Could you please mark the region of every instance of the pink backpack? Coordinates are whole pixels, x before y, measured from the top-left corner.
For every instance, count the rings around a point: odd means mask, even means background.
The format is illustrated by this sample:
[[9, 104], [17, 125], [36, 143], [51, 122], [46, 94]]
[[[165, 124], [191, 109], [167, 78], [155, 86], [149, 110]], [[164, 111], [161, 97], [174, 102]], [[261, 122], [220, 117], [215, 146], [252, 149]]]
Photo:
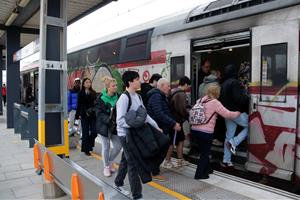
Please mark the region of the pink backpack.
[[207, 124], [213, 116], [216, 113], [213, 113], [211, 117], [207, 120], [207, 118], [205, 114], [205, 110], [204, 103], [206, 103], [210, 101], [211, 100], [204, 101], [206, 102], [201, 102], [201, 100], [200, 98], [192, 108], [189, 113], [189, 121], [191, 125], [198, 125]]

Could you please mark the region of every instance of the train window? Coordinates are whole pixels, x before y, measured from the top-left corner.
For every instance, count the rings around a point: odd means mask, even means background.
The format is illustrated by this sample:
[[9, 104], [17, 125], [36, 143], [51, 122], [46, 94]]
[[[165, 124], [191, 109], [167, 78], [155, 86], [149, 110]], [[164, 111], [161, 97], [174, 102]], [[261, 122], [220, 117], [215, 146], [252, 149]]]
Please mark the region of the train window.
[[181, 56], [177, 57], [171, 57], [171, 85], [173, 86], [178, 84], [179, 79], [183, 77], [185, 74], [185, 61], [184, 63], [185, 58], [184, 56]]
[[151, 41], [152, 29], [148, 30], [131, 35], [124, 38], [123, 37], [122, 44], [120, 60], [122, 62], [126, 62], [142, 60], [150, 59], [151, 53], [150, 55], [151, 45]]
[[265, 45], [261, 47], [261, 78], [260, 97], [261, 101], [276, 102], [285, 102], [286, 98], [286, 89], [285, 87], [287, 83], [287, 43], [281, 43], [279, 44]]

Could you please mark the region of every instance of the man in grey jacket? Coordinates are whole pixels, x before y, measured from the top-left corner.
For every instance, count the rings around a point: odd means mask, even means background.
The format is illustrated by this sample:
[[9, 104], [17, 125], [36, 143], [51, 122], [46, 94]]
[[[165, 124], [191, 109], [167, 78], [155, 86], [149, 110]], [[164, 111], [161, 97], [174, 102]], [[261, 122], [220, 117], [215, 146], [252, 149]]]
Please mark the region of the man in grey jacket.
[[[126, 140], [126, 135], [130, 126], [126, 123], [125, 116], [127, 112], [130, 100], [126, 94], [122, 94], [116, 104], [117, 116], [116, 120], [117, 124], [117, 133], [120, 138], [121, 143], [123, 148], [123, 152], [120, 164], [117, 175], [115, 179], [115, 183], [116, 189], [123, 193], [123, 194], [127, 195], [130, 193], [123, 188], [125, 178], [128, 170], [129, 182], [133, 199], [142, 199], [142, 187], [141, 182], [134, 164], [135, 163], [134, 159], [129, 152], [129, 146]], [[129, 110], [133, 110], [135, 111], [141, 106], [143, 106], [143, 103], [140, 97], [136, 92], [140, 87], [141, 85], [138, 72], [133, 71], [127, 71], [122, 75], [122, 79], [128, 93], [129, 93], [131, 100], [131, 104]], [[162, 131], [158, 126], [156, 122], [148, 115], [145, 122], [148, 123], [157, 129], [162, 132]]]

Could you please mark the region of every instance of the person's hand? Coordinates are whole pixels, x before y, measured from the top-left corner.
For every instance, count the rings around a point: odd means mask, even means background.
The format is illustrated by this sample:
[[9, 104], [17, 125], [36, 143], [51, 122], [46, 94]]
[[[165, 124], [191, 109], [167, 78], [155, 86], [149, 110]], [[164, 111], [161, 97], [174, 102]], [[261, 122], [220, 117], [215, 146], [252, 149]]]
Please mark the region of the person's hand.
[[162, 133], [163, 133], [163, 130], [159, 128], [157, 128], [158, 131]]
[[179, 123], [176, 123], [174, 127], [172, 128], [176, 131], [181, 131], [181, 127]]
[[241, 112], [237, 111], [236, 111], [238, 114], [239, 117], [241, 114]]

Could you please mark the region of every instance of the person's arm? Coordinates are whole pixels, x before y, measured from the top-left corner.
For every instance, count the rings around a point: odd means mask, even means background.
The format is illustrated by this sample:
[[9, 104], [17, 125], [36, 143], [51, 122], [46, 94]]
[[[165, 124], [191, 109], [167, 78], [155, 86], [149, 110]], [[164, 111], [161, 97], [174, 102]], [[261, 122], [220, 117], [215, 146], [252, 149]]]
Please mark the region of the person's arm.
[[151, 101], [150, 104], [152, 104], [151, 108], [152, 108], [153, 113], [156, 117], [161, 123], [165, 124], [171, 128], [175, 127], [176, 121], [163, 112], [162, 107], [162, 106], [164, 103], [162, 97], [161, 98], [160, 94], [153, 94], [149, 100]]
[[215, 108], [215, 112], [220, 115], [224, 118], [229, 119], [234, 119], [240, 115], [240, 112], [236, 111], [234, 112], [230, 111], [223, 106], [217, 99], [211, 101], [215, 101], [210, 103], [215, 103], [214, 108]]
[[101, 98], [97, 99], [95, 107], [97, 120], [99, 119], [101, 122], [105, 124], [109, 124], [110, 120], [110, 116], [108, 114], [106, 110], [106, 107], [104, 102], [99, 99]]
[[117, 125], [123, 128], [130, 128], [130, 126], [126, 123], [125, 116], [127, 112], [127, 109], [129, 101], [128, 97], [124, 94], [122, 94], [117, 102], [116, 107], [117, 115], [116, 119]]
[[77, 107], [75, 117], [75, 119], [79, 119], [79, 117], [81, 113], [81, 109], [83, 102], [83, 98], [82, 100], [83, 96], [82, 97], [81, 92], [78, 93], [77, 103]]
[[72, 99], [71, 93], [72, 92], [68, 91], [68, 112], [70, 112], [71, 111]]
[[189, 114], [187, 110], [187, 106], [188, 107], [185, 93], [182, 92], [182, 93], [177, 94], [174, 98], [174, 105], [176, 109], [176, 110], [181, 117], [185, 119], [188, 119]]

